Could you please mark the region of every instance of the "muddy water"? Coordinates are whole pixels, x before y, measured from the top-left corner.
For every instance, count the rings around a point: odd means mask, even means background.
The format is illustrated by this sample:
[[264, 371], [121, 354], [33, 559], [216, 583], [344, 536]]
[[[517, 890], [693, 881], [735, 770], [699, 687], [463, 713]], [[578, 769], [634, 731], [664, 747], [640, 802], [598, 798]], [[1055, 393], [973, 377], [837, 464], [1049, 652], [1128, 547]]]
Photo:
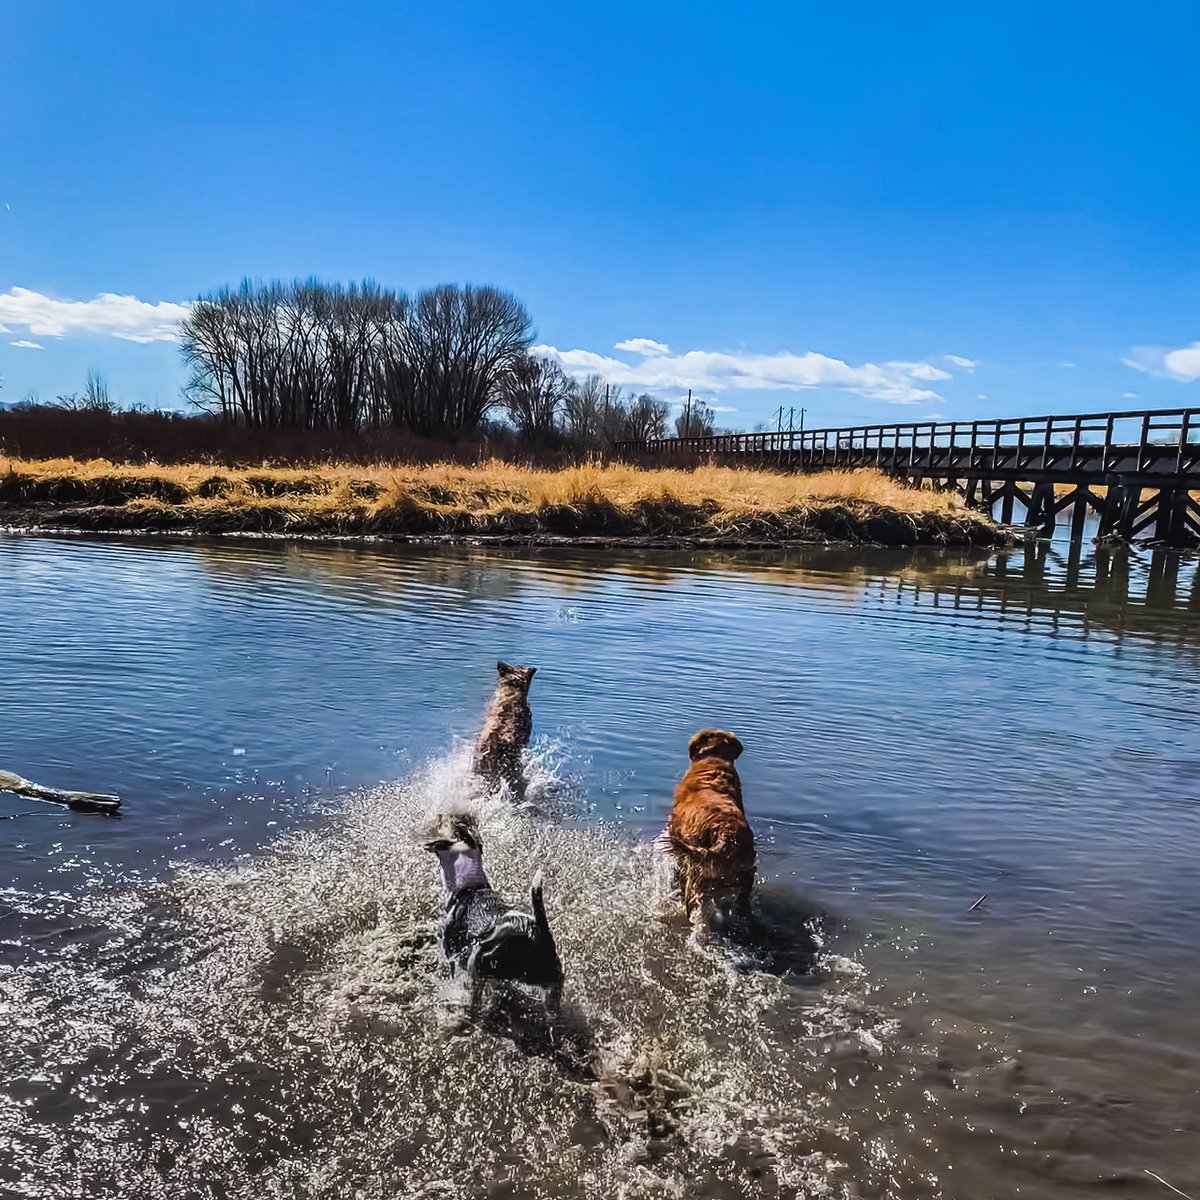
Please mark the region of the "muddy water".
[[[56, 785], [122, 792], [127, 815], [112, 821], [0, 796], [0, 1193], [24, 1196], [666, 1196], [1059, 1197], [1171, 1195], [1147, 1171], [1200, 1195], [1200, 940], [1194, 863], [1200, 843], [1200, 587], [1189, 558], [1018, 551], [994, 557], [829, 550], [767, 556], [542, 554], [8, 538], [0, 538], [0, 765]], [[532, 815], [491, 803], [481, 811], [490, 870], [515, 895], [539, 866], [569, 976], [565, 1024], [548, 1030], [538, 1013], [492, 1007], [473, 1036], [453, 1035], [433, 933], [440, 905], [436, 869], [413, 835], [429, 814], [464, 802], [463, 744], [477, 724], [497, 656], [535, 663]], [[757, 938], [735, 952], [690, 942], [647, 841], [661, 826], [688, 733], [709, 721], [733, 727], [748, 745], [741, 767], [762, 856]]]

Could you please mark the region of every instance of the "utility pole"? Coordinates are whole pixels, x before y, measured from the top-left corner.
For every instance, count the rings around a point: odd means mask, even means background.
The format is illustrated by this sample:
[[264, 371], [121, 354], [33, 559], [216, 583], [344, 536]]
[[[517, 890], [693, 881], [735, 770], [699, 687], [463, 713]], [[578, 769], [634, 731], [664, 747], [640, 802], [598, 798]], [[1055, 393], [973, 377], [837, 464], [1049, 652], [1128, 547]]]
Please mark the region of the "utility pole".
[[690, 416], [690, 412], [692, 401], [692, 389], [689, 387], [686, 402], [683, 429], [683, 436], [687, 437], [691, 436]]
[[783, 408], [781, 404], [778, 412], [777, 421], [777, 432], [782, 432], [782, 414]]

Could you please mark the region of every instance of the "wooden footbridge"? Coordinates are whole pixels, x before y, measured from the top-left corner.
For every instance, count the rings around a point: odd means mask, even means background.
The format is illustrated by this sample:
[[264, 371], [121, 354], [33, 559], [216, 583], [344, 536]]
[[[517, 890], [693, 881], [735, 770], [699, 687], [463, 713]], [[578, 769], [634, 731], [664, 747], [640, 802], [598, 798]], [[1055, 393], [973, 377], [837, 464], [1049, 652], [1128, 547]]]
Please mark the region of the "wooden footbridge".
[[1071, 540], [1081, 540], [1090, 513], [1099, 518], [1098, 536], [1131, 540], [1144, 537], [1165, 545], [1188, 545], [1200, 541], [1200, 408], [948, 422], [942, 421], [674, 438], [618, 443], [616, 451], [624, 457], [706, 461], [760, 465], [805, 472], [872, 467], [915, 483], [926, 481], [961, 492], [969, 504], [995, 513], [1004, 524], [1019, 522], [1049, 537], [1061, 519], [1069, 522]]

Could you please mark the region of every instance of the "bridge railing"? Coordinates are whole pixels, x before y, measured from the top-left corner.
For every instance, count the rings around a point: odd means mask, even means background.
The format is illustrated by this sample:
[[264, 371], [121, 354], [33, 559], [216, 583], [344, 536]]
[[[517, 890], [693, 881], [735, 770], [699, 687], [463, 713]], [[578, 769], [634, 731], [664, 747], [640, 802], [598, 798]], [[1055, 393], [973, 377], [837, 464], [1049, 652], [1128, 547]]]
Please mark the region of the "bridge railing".
[[658, 439], [642, 442], [621, 442], [615, 447], [618, 453], [655, 455], [677, 453], [715, 456], [741, 454], [776, 457], [785, 462], [860, 465], [871, 462], [893, 465], [907, 457], [912, 462], [935, 451], [970, 452], [984, 464], [1003, 455], [1041, 456], [1043, 464], [1052, 456], [1060, 457], [1061, 448], [1070, 447], [1081, 460], [1108, 462], [1117, 448], [1125, 459], [1134, 456], [1134, 471], [1162, 461], [1164, 448], [1175, 447], [1178, 472], [1187, 468], [1200, 444], [1200, 407], [1027, 417], [982, 421], [928, 421], [887, 425], [875, 424], [796, 431], [785, 430]]

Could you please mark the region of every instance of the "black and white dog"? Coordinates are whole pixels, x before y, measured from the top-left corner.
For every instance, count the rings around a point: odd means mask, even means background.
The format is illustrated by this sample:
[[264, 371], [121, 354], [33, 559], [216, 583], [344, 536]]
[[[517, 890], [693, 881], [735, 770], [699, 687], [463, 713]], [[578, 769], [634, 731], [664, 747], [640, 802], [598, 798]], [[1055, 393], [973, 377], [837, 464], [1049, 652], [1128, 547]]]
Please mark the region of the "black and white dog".
[[442, 946], [456, 977], [464, 976], [469, 989], [471, 1017], [477, 1015], [487, 981], [519, 982], [542, 991], [548, 1011], [555, 1012], [559, 1006], [564, 973], [545, 912], [540, 871], [535, 877], [530, 890], [530, 913], [512, 906], [491, 887], [483, 867], [481, 839], [471, 820], [457, 815], [443, 824], [443, 835], [425, 843], [425, 847], [438, 855], [448, 893], [442, 927]]

